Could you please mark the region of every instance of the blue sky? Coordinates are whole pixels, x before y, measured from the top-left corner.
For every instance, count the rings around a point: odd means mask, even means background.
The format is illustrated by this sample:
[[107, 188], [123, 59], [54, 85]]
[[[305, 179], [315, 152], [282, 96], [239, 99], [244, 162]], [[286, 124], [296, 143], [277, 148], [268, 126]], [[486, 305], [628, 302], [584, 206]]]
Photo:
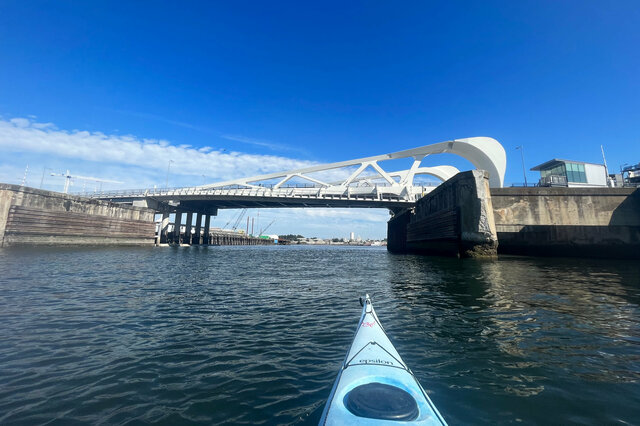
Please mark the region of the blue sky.
[[[169, 177], [171, 186], [190, 185], [317, 163], [339, 161], [400, 150], [456, 138], [489, 135], [502, 143], [508, 155], [506, 184], [523, 182], [518, 145], [523, 145], [529, 182], [539, 177], [530, 168], [554, 157], [601, 163], [600, 145], [604, 145], [610, 170], [640, 161], [640, 7], [637, 1], [580, 1], [379, 2], [180, 2], [45, 2], [4, 1], [0, 11], [0, 181], [18, 183], [29, 164], [28, 185], [39, 187], [44, 168], [126, 182], [113, 187], [163, 186], [169, 158], [177, 160]], [[261, 217], [276, 218], [272, 232], [345, 237], [351, 229], [364, 237], [384, 237], [387, 211], [294, 211], [261, 211]], [[470, 169], [468, 162], [446, 155], [437, 162]], [[62, 179], [46, 176], [43, 187], [61, 190]], [[130, 145], [155, 147], [148, 157], [133, 149]], [[78, 149], [78, 140], [96, 142], [95, 149]], [[188, 161], [200, 152], [211, 154], [203, 161]]]

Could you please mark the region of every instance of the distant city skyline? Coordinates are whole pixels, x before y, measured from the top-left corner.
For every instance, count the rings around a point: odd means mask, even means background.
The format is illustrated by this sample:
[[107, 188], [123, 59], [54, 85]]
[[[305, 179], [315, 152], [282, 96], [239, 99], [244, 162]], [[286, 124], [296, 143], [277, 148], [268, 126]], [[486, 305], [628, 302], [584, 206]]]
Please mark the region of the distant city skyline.
[[[402, 150], [456, 138], [490, 136], [502, 143], [508, 156], [505, 185], [537, 182], [539, 174], [528, 169], [555, 158], [602, 164], [601, 144], [611, 173], [626, 164], [640, 163], [640, 57], [632, 47], [640, 44], [640, 9], [634, 0], [607, 3], [595, 2], [555, 2], [409, 3], [405, 4], [325, 2], [320, 6], [287, 2], [278, 5], [196, 2], [185, 5], [132, 3], [12, 2], [3, 6], [0, 22], [0, 182], [20, 184], [25, 176], [27, 185], [62, 191], [65, 179], [50, 173], [66, 173], [123, 182], [101, 186], [115, 189], [195, 185]], [[364, 238], [385, 238], [387, 210], [351, 209], [260, 210], [260, 216], [275, 221], [269, 232], [294, 233], [330, 238], [354, 232]], [[426, 158], [426, 165], [451, 164], [463, 170], [473, 168], [467, 161], [451, 154]], [[101, 184], [76, 181], [70, 191], [92, 190]], [[237, 213], [223, 210], [214, 222], [224, 224]]]

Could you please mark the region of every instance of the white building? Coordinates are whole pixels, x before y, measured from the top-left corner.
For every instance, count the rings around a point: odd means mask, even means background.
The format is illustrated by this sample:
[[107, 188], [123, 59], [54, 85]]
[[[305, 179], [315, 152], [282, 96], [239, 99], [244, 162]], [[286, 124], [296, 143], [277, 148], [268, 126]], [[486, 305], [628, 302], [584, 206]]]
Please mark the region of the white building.
[[533, 171], [540, 171], [541, 175], [539, 186], [587, 187], [603, 187], [607, 186], [607, 175], [605, 165], [574, 161], [558, 159], [553, 159], [530, 169]]

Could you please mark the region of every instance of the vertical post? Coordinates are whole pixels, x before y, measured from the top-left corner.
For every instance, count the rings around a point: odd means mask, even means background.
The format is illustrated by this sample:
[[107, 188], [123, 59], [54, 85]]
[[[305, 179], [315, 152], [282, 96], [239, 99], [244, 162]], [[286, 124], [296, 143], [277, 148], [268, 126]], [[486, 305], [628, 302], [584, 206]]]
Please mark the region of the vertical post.
[[526, 172], [524, 160], [523, 147], [522, 145], [518, 146], [517, 145], [516, 149], [519, 149], [521, 153], [522, 166], [523, 170], [524, 181], [525, 187], [529, 186], [527, 184]]
[[[163, 214], [162, 219], [157, 225], [157, 230], [155, 244], [157, 246], [161, 243], [162, 237], [163, 228], [163, 224], [165, 217], [166, 214]], [[154, 221], [155, 219], [155, 213], [154, 215]]]
[[177, 212], [175, 213], [174, 234], [174, 243], [178, 245], [180, 245], [182, 241], [181, 238], [181, 230], [182, 214], [181, 212]]
[[163, 213], [161, 225], [160, 223], [160, 235], [158, 243], [168, 243], [168, 235], [169, 217], [169, 213], [168, 212], [164, 213]]
[[189, 245], [191, 245], [192, 241], [191, 240], [192, 235], [191, 234], [193, 218], [193, 214], [192, 212], [188, 212], [185, 227], [185, 243]]
[[210, 244], [210, 221], [211, 217], [208, 213], [205, 217], [204, 233], [203, 244]]
[[613, 186], [612, 184], [611, 186], [612, 180], [609, 176], [607, 163], [606, 161], [603, 145], [601, 145], [601, 150], [603, 158], [604, 165], [605, 171], [605, 181], [608, 187]]
[[158, 246], [160, 242], [162, 225], [161, 221], [157, 221], [156, 218], [158, 215], [158, 211], [154, 212], [153, 219], [155, 227], [155, 237], [154, 242], [155, 246]]
[[201, 244], [202, 214], [203, 213], [197, 213], [196, 221], [195, 234], [195, 244], [199, 245]]

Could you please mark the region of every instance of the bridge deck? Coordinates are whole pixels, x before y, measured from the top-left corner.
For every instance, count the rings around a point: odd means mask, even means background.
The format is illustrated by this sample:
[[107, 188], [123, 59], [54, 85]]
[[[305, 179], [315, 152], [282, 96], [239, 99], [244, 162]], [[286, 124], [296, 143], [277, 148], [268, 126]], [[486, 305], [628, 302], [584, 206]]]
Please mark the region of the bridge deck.
[[413, 193], [394, 193], [395, 187], [363, 187], [347, 188], [342, 192], [329, 191], [325, 188], [305, 187], [281, 188], [248, 188], [214, 189], [190, 188], [162, 189], [129, 190], [113, 192], [95, 193], [90, 197], [114, 202], [129, 203], [138, 200], [150, 199], [163, 203], [179, 203], [181, 208], [188, 208], [201, 209], [214, 207], [220, 209], [249, 208], [334, 207], [395, 208], [407, 208], [413, 206], [417, 198], [433, 189], [433, 187], [414, 187]]

